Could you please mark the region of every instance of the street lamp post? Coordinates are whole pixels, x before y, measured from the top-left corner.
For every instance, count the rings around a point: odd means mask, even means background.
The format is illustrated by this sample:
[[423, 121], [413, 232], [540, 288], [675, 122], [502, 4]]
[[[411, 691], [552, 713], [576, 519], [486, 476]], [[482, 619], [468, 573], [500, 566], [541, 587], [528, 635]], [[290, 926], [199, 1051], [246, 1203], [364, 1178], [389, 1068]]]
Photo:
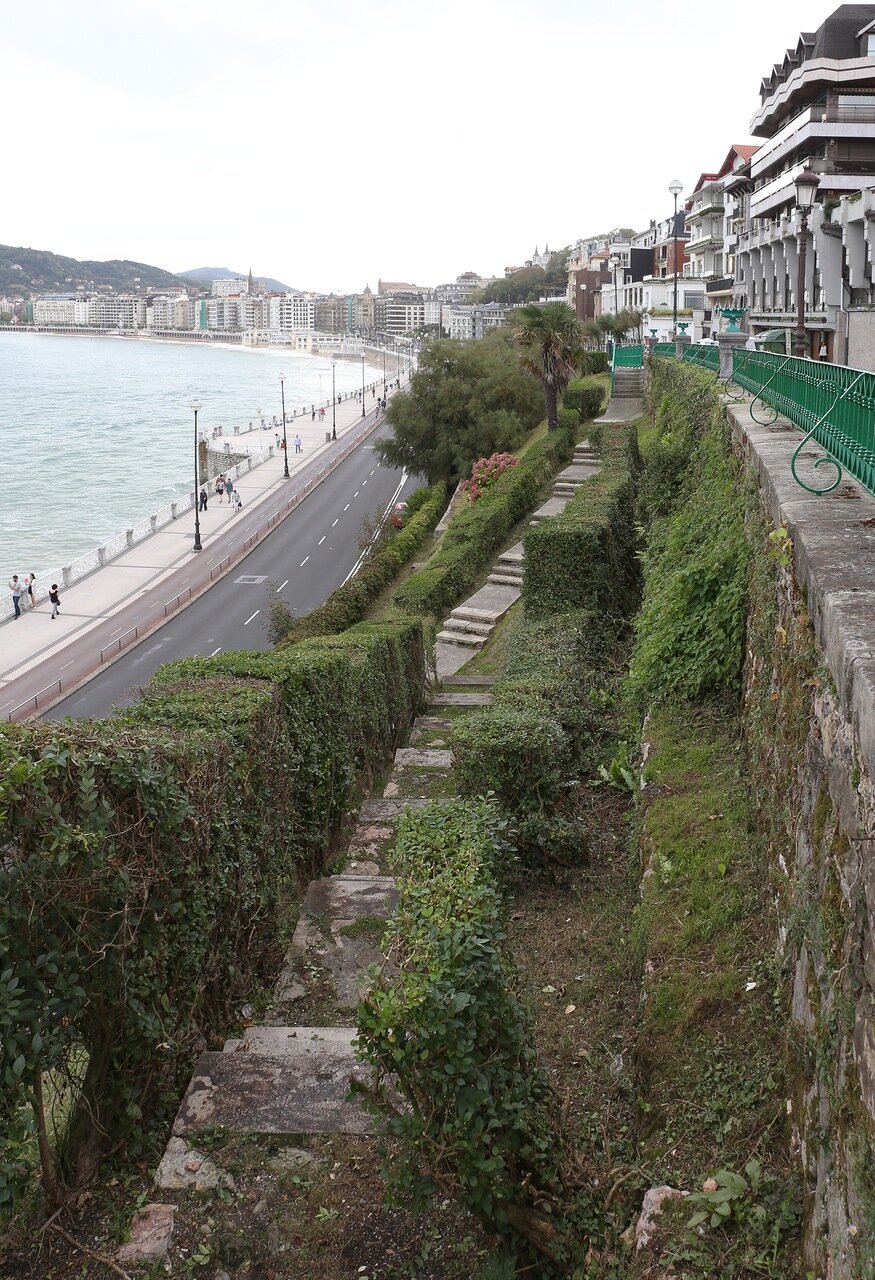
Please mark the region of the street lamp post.
[[362, 417], [366, 417], [365, 400], [365, 354], [363, 350], [361, 355], [362, 369]]
[[808, 230], [808, 218], [812, 208], [820, 181], [817, 174], [807, 168], [795, 179], [797, 207], [801, 216], [798, 243], [797, 316], [795, 343], [795, 356], [804, 358], [806, 351], [805, 302], [806, 265]]
[[336, 362], [332, 359], [332, 440], [337, 440], [336, 425], [336, 389], [335, 372]]
[[669, 185], [669, 192], [673, 195], [674, 201], [673, 226], [673, 274], [674, 278], [673, 295], [673, 329], [672, 336], [673, 340], [677, 340], [678, 288], [678, 233], [677, 210], [678, 197], [683, 189], [683, 183], [678, 179], [673, 179]]
[[283, 443], [284, 465], [284, 479], [290, 478], [288, 463], [288, 458], [285, 405], [284, 400], [284, 374], [280, 374], [279, 378], [281, 389], [282, 417], [283, 423]]
[[199, 494], [200, 490], [199, 475], [199, 446], [197, 425], [198, 413], [202, 406], [198, 400], [193, 400], [190, 405], [194, 413], [194, 507], [195, 517], [194, 540], [192, 548], [192, 552], [200, 552], [202, 548], [199, 519]]
[[386, 360], [386, 356], [385, 335], [383, 341], [383, 348], [382, 352], [383, 364], [383, 385], [384, 398], [386, 397], [387, 391]]
[[617, 275], [621, 260], [618, 255], [612, 255], [609, 259], [609, 265], [611, 269], [613, 278], [614, 304], [614, 316], [615, 320], [619, 313], [618, 302], [618, 288]]

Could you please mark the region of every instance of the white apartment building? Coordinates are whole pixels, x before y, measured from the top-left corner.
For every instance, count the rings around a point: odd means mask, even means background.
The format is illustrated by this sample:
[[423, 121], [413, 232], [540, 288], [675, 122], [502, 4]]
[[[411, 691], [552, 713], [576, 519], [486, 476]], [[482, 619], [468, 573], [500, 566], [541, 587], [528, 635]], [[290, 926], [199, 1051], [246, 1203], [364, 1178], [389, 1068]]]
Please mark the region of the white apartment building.
[[87, 326], [89, 322], [88, 315], [88, 300], [83, 298], [54, 295], [46, 295], [45, 297], [35, 300], [33, 304], [34, 323], [38, 325]]
[[487, 304], [477, 305], [450, 305], [444, 308], [444, 314], [450, 337], [462, 341], [481, 339], [488, 332], [504, 324], [513, 310], [513, 306], [492, 302]]
[[145, 299], [124, 295], [100, 295], [87, 300], [87, 324], [92, 327], [133, 330], [145, 327], [146, 319], [146, 306]]
[[211, 292], [213, 297], [220, 298], [247, 293], [249, 288], [247, 278], [235, 277], [216, 279], [212, 281]]
[[315, 326], [315, 303], [312, 296], [303, 294], [288, 294], [269, 298], [269, 322], [268, 327], [272, 330], [290, 332], [304, 330], [313, 330]]

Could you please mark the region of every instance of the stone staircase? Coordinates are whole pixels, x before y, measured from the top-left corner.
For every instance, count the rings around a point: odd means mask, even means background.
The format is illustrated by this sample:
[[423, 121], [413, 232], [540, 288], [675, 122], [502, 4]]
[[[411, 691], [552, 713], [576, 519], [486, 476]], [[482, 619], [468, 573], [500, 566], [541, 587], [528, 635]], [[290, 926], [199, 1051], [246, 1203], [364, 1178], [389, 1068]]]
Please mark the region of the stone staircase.
[[[521, 541], [500, 553], [489, 574], [485, 586], [462, 604], [453, 609], [436, 638], [437, 671], [440, 677], [451, 675], [468, 660], [471, 654], [484, 646], [496, 624], [520, 597], [523, 582], [524, 549]], [[578, 488], [600, 469], [590, 443], [582, 442], [576, 446], [572, 463], [556, 476], [551, 497], [533, 515], [530, 522], [533, 526], [543, 519], [560, 513], [575, 494]]]

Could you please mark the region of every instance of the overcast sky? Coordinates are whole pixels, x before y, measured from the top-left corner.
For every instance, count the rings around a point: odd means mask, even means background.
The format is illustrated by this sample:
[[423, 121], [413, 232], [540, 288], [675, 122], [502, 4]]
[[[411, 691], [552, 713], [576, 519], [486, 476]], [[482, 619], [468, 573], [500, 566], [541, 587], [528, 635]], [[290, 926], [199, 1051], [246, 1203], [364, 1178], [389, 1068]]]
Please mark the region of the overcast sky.
[[209, 265], [273, 276], [303, 289], [355, 291], [382, 278], [435, 285], [468, 270], [497, 275], [548, 243], [552, 249], [618, 224], [639, 227], [671, 210], [668, 182], [677, 175], [690, 191], [700, 172], [720, 165], [731, 143], [746, 141], [761, 79], [803, 29], [814, 30], [838, 5], [800, 0], [734, 0], [733, 4], [576, 0], [208, 0], [4, 0], [0, 44], [4, 108], [2, 241], [90, 259], [131, 258], [175, 271]]

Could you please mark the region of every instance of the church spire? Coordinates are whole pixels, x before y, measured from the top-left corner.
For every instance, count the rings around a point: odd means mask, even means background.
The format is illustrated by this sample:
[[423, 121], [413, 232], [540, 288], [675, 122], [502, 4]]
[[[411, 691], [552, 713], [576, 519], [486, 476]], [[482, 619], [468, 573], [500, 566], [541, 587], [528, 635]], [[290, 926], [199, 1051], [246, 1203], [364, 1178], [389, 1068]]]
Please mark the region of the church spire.
[[248, 277], [248, 282], [247, 289], [249, 294], [252, 295], [254, 292], [254, 285], [252, 273], [251, 266], [250, 267]]

